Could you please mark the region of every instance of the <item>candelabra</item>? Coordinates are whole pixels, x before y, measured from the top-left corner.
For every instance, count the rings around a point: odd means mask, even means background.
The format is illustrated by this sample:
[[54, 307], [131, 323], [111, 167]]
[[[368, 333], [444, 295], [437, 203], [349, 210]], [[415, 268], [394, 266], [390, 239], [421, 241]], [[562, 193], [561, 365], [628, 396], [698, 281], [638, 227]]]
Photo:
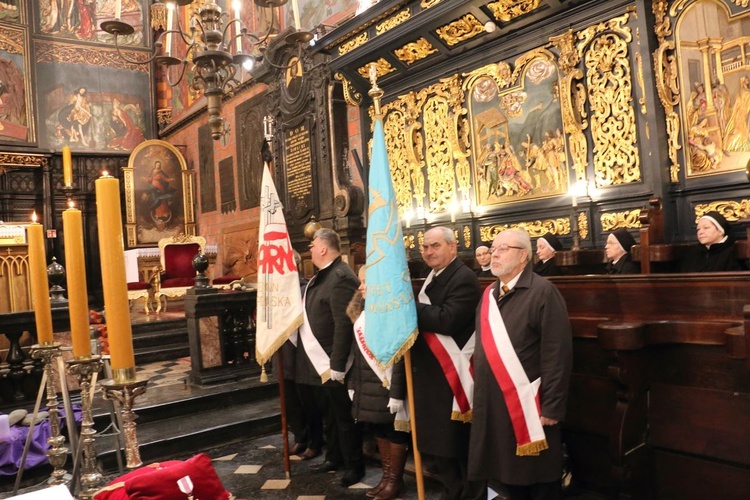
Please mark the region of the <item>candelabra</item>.
[[91, 500], [101, 485], [103, 477], [97, 466], [95, 443], [94, 437], [96, 433], [91, 410], [91, 394], [93, 390], [92, 381], [94, 375], [102, 370], [101, 356], [95, 355], [87, 358], [75, 359], [68, 361], [68, 370], [70, 374], [76, 377], [80, 388], [82, 411], [82, 420], [79, 444], [83, 454], [83, 462], [80, 475], [81, 489], [79, 500]]
[[125, 444], [126, 468], [135, 469], [142, 465], [136, 431], [136, 422], [137, 416], [133, 410], [135, 398], [144, 393], [149, 379], [145, 378], [138, 378], [132, 373], [130, 377], [106, 379], [101, 384], [104, 391], [104, 398], [117, 403], [121, 414], [122, 424], [122, 431], [124, 436]]
[[[234, 14], [232, 18], [217, 5], [214, 0], [204, 0], [191, 16], [188, 31], [184, 31], [177, 7], [190, 4], [194, 0], [174, 0], [165, 2], [158, 1], [151, 8], [167, 9], [166, 28], [155, 41], [155, 54], [146, 61], [131, 60], [121, 52], [117, 37], [132, 34], [135, 28], [121, 20], [119, 7], [115, 11], [115, 19], [101, 23], [101, 29], [113, 35], [118, 55], [127, 62], [137, 64], [147, 64], [153, 61], [166, 68], [167, 80], [171, 86], [178, 85], [184, 77], [188, 64], [192, 63], [192, 89], [197, 92], [202, 89], [207, 101], [207, 111], [213, 139], [218, 140], [228, 133], [228, 122], [221, 116], [222, 98], [233, 93], [241, 83], [236, 77], [240, 65], [251, 68], [256, 61], [260, 61], [275, 28], [273, 20], [276, 16], [270, 15], [272, 20], [265, 33], [258, 35], [248, 32], [240, 17], [241, 1], [233, 1]], [[287, 36], [286, 43], [299, 46], [299, 54], [313, 37], [312, 33], [300, 30], [299, 14], [297, 6], [297, 0], [293, 0], [295, 24], [297, 31]], [[255, 4], [262, 8], [277, 8], [287, 3], [287, 0], [255, 0]], [[175, 57], [172, 48], [173, 37], [185, 44], [183, 59]], [[169, 75], [169, 67], [180, 64], [182, 69], [178, 78], [174, 83]], [[286, 68], [274, 64], [267, 60], [270, 65], [279, 68]], [[248, 44], [250, 51], [243, 51]], [[121, 6], [121, 0], [117, 0], [117, 6]]]
[[[53, 470], [47, 484], [54, 485], [67, 483], [66, 471], [63, 467], [67, 459], [68, 449], [65, 445], [65, 436], [61, 435], [59, 420], [57, 394], [55, 389], [53, 371], [53, 360], [61, 354], [59, 343], [43, 344], [36, 344], [31, 347], [31, 358], [36, 359], [41, 359], [44, 367], [44, 377], [46, 384], [47, 407], [49, 414], [48, 418], [50, 425], [50, 436], [47, 441], [49, 447], [47, 455]], [[74, 418], [74, 415], [67, 415], [67, 418]]]

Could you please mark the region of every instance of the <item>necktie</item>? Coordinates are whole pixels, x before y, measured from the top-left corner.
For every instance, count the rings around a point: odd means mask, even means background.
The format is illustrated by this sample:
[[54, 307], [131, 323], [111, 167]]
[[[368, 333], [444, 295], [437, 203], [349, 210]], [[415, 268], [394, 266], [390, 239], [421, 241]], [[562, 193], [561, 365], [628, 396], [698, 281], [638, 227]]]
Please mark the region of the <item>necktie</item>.
[[508, 286], [503, 284], [501, 288], [503, 293], [502, 295], [508, 294], [509, 290]]

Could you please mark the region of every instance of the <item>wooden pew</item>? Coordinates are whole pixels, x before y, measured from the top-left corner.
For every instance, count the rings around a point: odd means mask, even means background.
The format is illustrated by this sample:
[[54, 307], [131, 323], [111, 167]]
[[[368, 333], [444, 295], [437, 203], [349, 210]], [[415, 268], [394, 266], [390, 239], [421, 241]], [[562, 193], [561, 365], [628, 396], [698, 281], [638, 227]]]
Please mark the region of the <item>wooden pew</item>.
[[[750, 489], [750, 343], [746, 341], [750, 320], [750, 272], [722, 273], [604, 276], [566, 276], [551, 278], [566, 300], [573, 330], [574, 362], [568, 411], [563, 429], [573, 467], [574, 482], [583, 489], [597, 491], [608, 498], [745, 499]], [[415, 294], [421, 287], [424, 280], [414, 280]], [[494, 280], [481, 279], [483, 287]]]

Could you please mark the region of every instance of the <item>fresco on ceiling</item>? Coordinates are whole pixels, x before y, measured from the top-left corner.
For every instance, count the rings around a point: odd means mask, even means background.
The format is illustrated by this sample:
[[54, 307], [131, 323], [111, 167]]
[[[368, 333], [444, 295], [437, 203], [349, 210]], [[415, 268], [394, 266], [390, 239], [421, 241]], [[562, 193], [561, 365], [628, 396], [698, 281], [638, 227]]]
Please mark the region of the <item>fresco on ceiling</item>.
[[[37, 6], [37, 30], [42, 34], [68, 39], [93, 42], [114, 43], [114, 37], [98, 28], [103, 21], [115, 20], [115, 9], [118, 0], [39, 0], [34, 2]], [[123, 45], [145, 45], [146, 41], [144, 37], [144, 6], [142, 0], [121, 0], [121, 20], [133, 26], [135, 30], [133, 34], [119, 37], [118, 44]]]
[[0, 141], [13, 143], [17, 142], [30, 143], [35, 142], [35, 133], [33, 119], [34, 115], [31, 102], [29, 61], [23, 55], [28, 52], [28, 44], [25, 29], [20, 27], [0, 26]]
[[566, 193], [568, 188], [568, 173], [564, 134], [559, 98], [558, 72], [554, 63], [540, 56], [527, 64], [522, 74], [519, 85], [513, 87], [500, 89], [492, 76], [480, 76], [467, 91], [471, 121], [474, 174], [477, 204], [490, 205], [553, 196]]
[[745, 169], [750, 159], [750, 59], [747, 54], [750, 47], [750, 12], [730, 20], [727, 8], [718, 2], [705, 0], [696, 2], [687, 8], [678, 21], [676, 32], [677, 48], [683, 111], [682, 115], [683, 131], [686, 147], [687, 177], [695, 177]]

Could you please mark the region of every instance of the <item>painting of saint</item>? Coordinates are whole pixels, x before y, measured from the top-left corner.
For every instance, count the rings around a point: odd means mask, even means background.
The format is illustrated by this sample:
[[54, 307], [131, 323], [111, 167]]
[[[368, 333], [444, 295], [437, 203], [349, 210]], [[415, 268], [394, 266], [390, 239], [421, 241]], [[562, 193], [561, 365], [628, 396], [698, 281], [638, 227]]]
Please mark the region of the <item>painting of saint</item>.
[[141, 116], [141, 112], [137, 104], [127, 104], [123, 106], [118, 99], [114, 99], [111, 115], [111, 122], [110, 122], [112, 137], [107, 144], [108, 149], [131, 150], [144, 141], [143, 131], [135, 123], [130, 113], [137, 117]]
[[[518, 85], [511, 88], [500, 89], [494, 78], [479, 73], [469, 87], [469, 99], [474, 161], [475, 196], [479, 205], [489, 205], [559, 195], [567, 192], [568, 178], [568, 164], [559, 99], [557, 69], [552, 61], [541, 57], [531, 60], [525, 67]], [[501, 64], [499, 71], [510, 70]]]
[[[729, 19], [726, 10], [710, 0], [701, 0], [690, 4], [681, 15], [676, 34], [680, 88], [690, 90], [681, 92], [682, 126], [687, 177], [702, 176], [744, 170], [750, 159], [750, 73], [747, 69], [744, 53], [747, 40], [750, 36], [749, 13]], [[713, 43], [709, 52], [703, 51], [700, 47], [709, 42]]]
[[18, 43], [19, 35], [23, 28], [0, 27], [0, 141], [7, 142], [23, 142], [30, 143], [35, 141], [33, 118], [30, 99], [28, 77], [29, 73], [28, 62], [23, 56], [25, 49], [23, 45]]
[[[114, 43], [114, 37], [100, 29], [101, 22], [115, 19], [115, 12], [117, 0], [38, 0], [38, 7], [39, 31], [44, 34], [79, 40], [107, 43]], [[144, 45], [143, 28], [143, 8], [141, 0], [121, 0], [121, 20], [133, 26], [135, 30], [134, 34], [118, 37], [118, 45]]]

